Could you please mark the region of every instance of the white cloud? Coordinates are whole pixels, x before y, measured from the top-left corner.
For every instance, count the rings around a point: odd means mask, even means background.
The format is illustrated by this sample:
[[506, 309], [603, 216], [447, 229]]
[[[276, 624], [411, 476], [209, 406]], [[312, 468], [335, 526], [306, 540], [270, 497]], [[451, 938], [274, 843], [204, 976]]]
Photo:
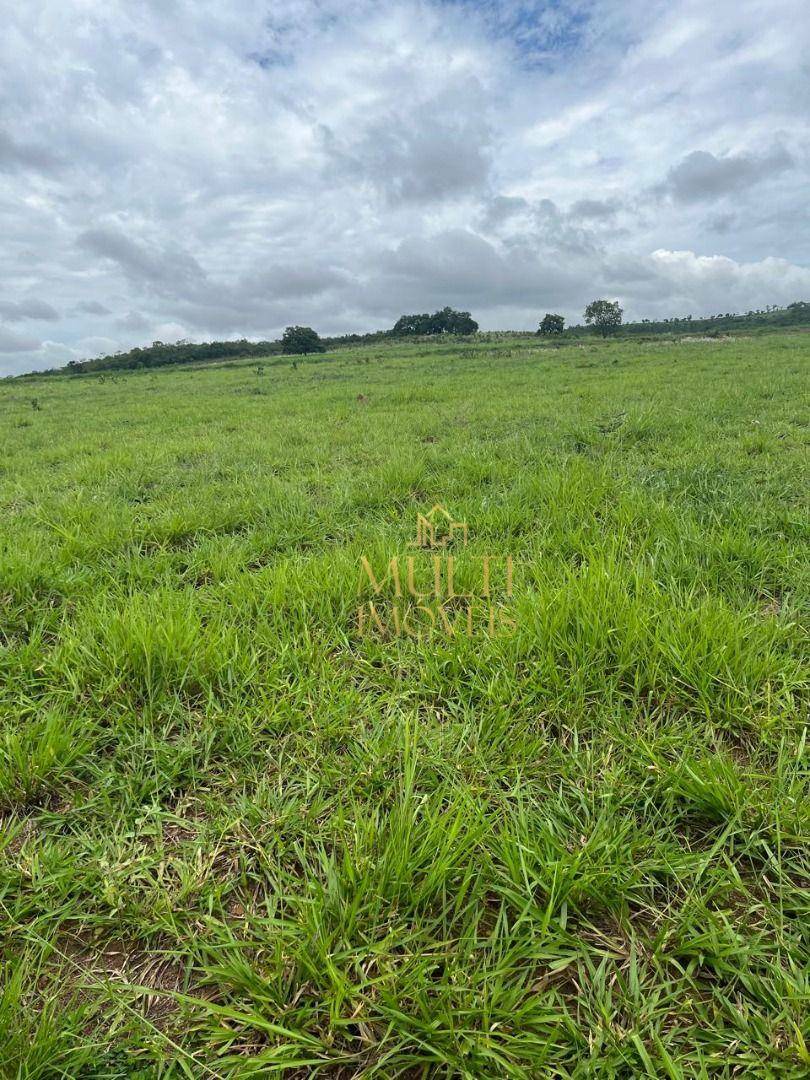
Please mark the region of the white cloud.
[[[810, 127], [806, 0], [600, 0], [413, 0], [345, 5], [333, 0], [241, 0], [233, 2], [86, 0], [76, 4], [44, 0], [8, 10], [0, 43], [0, 89], [4, 103], [0, 148], [0, 320], [0, 374], [174, 336], [276, 336], [288, 322], [309, 322], [324, 333], [389, 326], [400, 313], [450, 303], [472, 310], [483, 326], [533, 327], [547, 307], [575, 317], [595, 294], [620, 296], [629, 315], [697, 313], [807, 298], [806, 192]], [[52, 341], [20, 332], [46, 321]]]
[[810, 267], [797, 266], [783, 259], [770, 257], [757, 262], [740, 263], [723, 256], [700, 256], [691, 251], [672, 251], [660, 249], [650, 255], [651, 270], [663, 293], [676, 294], [690, 310], [708, 313], [723, 311], [745, 311], [763, 306], [763, 295], [769, 296], [767, 303], [786, 304], [802, 297], [810, 297]]

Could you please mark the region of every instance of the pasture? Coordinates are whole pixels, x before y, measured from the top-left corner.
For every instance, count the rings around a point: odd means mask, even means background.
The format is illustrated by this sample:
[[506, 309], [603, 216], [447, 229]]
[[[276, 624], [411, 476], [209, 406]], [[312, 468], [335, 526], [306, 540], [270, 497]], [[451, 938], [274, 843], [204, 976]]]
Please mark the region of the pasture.
[[[810, 336], [786, 333], [748, 339], [595, 341], [548, 348], [534, 338], [356, 348], [319, 356], [75, 377], [0, 382], [0, 1075], [17, 1078], [330, 1076], [406, 1077], [800, 1077], [808, 1074], [809, 823], [806, 734], [808, 694], [807, 383]], [[420, 634], [361, 633], [357, 621], [362, 559], [384, 570], [394, 555], [423, 557], [413, 545], [417, 518], [438, 502], [469, 529], [461, 560], [491, 554], [514, 561], [508, 626], [425, 623]]]

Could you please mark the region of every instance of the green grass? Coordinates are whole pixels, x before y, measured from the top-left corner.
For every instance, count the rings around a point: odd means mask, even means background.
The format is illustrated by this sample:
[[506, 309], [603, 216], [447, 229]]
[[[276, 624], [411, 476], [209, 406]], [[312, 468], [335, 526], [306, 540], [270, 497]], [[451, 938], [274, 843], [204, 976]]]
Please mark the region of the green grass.
[[[312, 359], [247, 363], [84, 378], [54, 377], [0, 384], [0, 1074], [15, 1078], [333, 1076], [406, 1077], [801, 1077], [810, 1067], [807, 1015], [810, 815], [807, 785], [807, 335], [648, 344], [598, 342], [551, 349], [529, 341], [355, 349]], [[360, 556], [380, 564], [409, 550], [417, 516], [438, 501], [470, 526], [468, 554], [511, 553], [515, 562], [514, 633], [383, 639], [356, 633]]]

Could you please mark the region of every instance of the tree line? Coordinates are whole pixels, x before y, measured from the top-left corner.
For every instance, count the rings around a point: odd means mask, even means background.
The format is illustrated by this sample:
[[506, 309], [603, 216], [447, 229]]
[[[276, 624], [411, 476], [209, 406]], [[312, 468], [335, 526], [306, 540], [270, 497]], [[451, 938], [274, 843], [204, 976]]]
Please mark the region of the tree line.
[[536, 331], [542, 336], [575, 335], [591, 331], [606, 336], [621, 329], [623, 334], [642, 335], [669, 333], [717, 333], [721, 331], [744, 330], [773, 327], [805, 326], [810, 324], [810, 302], [798, 301], [783, 307], [772, 305], [742, 313], [725, 312], [697, 318], [691, 315], [653, 320], [645, 318], [637, 322], [623, 323], [623, 312], [617, 301], [598, 300], [590, 303], [585, 310], [585, 325], [575, 325], [566, 329], [564, 316], [547, 312]]
[[[462, 336], [476, 333], [480, 328], [469, 312], [455, 310], [447, 306], [434, 312], [401, 316], [391, 329], [369, 333], [322, 337], [310, 326], [288, 326], [279, 340], [253, 342], [246, 339], [197, 343], [181, 340], [175, 343], [154, 342], [150, 345], [82, 361], [71, 361], [64, 370], [74, 374], [111, 370], [123, 370], [241, 358], [314, 353], [357, 344], [368, 344], [411, 337]], [[596, 333], [606, 337], [620, 330], [624, 334], [640, 335], [678, 332], [703, 333], [810, 324], [810, 302], [798, 301], [785, 307], [769, 306], [764, 309], [742, 313], [722, 313], [700, 318], [690, 316], [623, 323], [623, 311], [617, 300], [598, 299], [588, 304], [584, 313], [584, 324], [566, 327], [564, 316], [546, 312], [535, 333], [550, 339]]]
[[478, 332], [478, 324], [468, 312], [457, 311], [448, 306], [431, 314], [403, 315], [391, 330], [360, 335], [352, 334], [333, 337], [322, 337], [311, 327], [296, 325], [287, 327], [280, 340], [253, 342], [242, 339], [237, 341], [194, 343], [184, 340], [172, 344], [156, 341], [150, 345], [82, 361], [70, 361], [66, 369], [69, 373], [76, 374], [107, 370], [124, 370], [190, 363], [274, 355], [296, 355], [322, 352], [333, 347], [415, 335], [468, 334]]

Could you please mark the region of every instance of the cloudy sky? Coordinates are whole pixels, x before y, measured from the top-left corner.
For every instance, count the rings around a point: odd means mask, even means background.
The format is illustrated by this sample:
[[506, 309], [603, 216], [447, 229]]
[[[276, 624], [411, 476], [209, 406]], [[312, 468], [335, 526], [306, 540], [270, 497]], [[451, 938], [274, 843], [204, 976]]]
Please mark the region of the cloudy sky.
[[309, 323], [324, 334], [389, 327], [400, 313], [451, 305], [471, 310], [484, 328], [534, 328], [546, 309], [577, 318], [593, 297], [619, 298], [629, 317], [739, 310], [810, 298], [810, 21], [805, 0], [392, 0], [40, 0], [5, 6], [0, 49], [0, 375], [24, 371], [160, 340], [277, 336], [289, 322]]

